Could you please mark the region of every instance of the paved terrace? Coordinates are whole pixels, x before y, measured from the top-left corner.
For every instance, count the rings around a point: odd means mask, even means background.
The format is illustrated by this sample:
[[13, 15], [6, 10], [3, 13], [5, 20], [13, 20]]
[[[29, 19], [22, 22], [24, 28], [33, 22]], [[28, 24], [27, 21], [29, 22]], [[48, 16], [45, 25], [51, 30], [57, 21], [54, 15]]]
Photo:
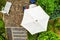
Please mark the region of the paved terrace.
[[6, 0], [12, 3], [12, 6], [9, 13], [9, 17], [7, 14], [4, 14], [4, 16], [5, 26], [7, 27], [11, 26], [12, 28], [12, 26], [17, 27], [18, 26], [19, 27], [23, 17], [23, 12], [22, 8], [25, 2], [29, 2], [28, 3], [30, 2], [27, 0]]
[[[20, 25], [23, 17], [23, 11], [22, 8], [23, 8], [23, 6], [25, 4], [25, 2], [29, 3], [29, 0], [6, 0], [12, 3], [12, 5], [10, 10], [9, 15], [6, 14], [5, 13], [3, 19], [4, 19], [5, 25], [6, 28], [8, 28], [8, 29], [6, 29], [7, 30], [7, 33], [8, 35], [7, 36], [8, 36], [9, 40], [19, 40], [19, 39], [17, 39], [18, 37], [16, 39], [14, 39], [14, 34], [12, 34], [14, 32], [12, 29], [13, 29], [13, 27], [15, 27], [15, 29], [17, 29], [18, 27], [21, 27]], [[19, 36], [20, 35], [20, 38], [21, 38], [21, 36], [24, 37], [25, 39], [20, 39], [20, 40], [26, 40], [27, 38], [26, 38], [27, 37], [27, 32], [26, 31], [24, 31], [25, 29], [24, 30], [20, 28], [21, 30], [20, 31], [22, 31], [22, 32], [20, 32]], [[22, 32], [25, 32], [21, 35]], [[13, 31], [12, 33], [10, 32]], [[25, 36], [22, 35], [24, 34]], [[18, 30], [17, 32], [19, 32]], [[11, 38], [12, 35], [12, 38]], [[23, 28], [23, 27], [22, 27]], [[16, 31], [16, 30], [15, 30]], [[25, 34], [24, 33], [25, 33]], [[11, 34], [11, 35], [10, 34]], [[10, 36], [9, 35], [10, 35]]]

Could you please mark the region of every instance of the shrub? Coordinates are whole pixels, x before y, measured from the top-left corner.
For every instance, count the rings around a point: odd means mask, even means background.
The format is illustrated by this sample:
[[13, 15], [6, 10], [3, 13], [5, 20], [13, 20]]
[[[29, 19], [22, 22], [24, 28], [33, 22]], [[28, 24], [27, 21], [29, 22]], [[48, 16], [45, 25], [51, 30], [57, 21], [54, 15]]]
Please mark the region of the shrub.
[[0, 35], [5, 32], [5, 25], [3, 20], [1, 18], [0, 20]]
[[30, 35], [32, 34], [28, 33], [28, 40], [37, 40], [37, 38], [38, 34]]
[[54, 9], [54, 8], [56, 5], [54, 3], [55, 0], [37, 0], [39, 6], [40, 5], [47, 13], [47, 14], [51, 15], [53, 13]]
[[60, 39], [55, 33], [51, 31], [46, 31], [48, 32], [44, 32], [40, 33], [39, 38], [38, 36], [38, 40], [60, 40]]
[[46, 12], [47, 14], [51, 16], [50, 19], [50, 20], [53, 19], [55, 20], [57, 17], [60, 17], [60, 1], [58, 0], [37, 0], [37, 4], [41, 6]]
[[0, 36], [0, 40], [6, 40], [1, 36]]
[[0, 0], [0, 12], [5, 5], [6, 3], [6, 0]]
[[57, 6], [55, 10], [54, 10], [52, 15], [51, 15], [50, 19], [54, 20], [58, 18], [60, 18], [60, 5], [58, 6]]
[[4, 33], [5, 35], [5, 25], [3, 20], [2, 19], [1, 17], [0, 20], [0, 40], [4, 40], [2, 39], [1, 39], [3, 36]]
[[55, 30], [53, 31], [58, 32], [59, 29], [60, 31], [60, 18], [56, 19], [54, 21], [54, 28]]

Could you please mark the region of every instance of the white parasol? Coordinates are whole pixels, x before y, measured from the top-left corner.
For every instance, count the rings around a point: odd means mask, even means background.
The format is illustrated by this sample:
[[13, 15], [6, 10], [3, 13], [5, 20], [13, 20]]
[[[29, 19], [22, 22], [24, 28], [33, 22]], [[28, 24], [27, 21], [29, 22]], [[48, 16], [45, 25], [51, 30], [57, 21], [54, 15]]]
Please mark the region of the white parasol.
[[47, 29], [47, 28], [49, 17], [46, 13], [40, 6], [36, 6], [36, 7], [28, 9], [25, 9], [24, 14], [24, 15], [21, 25], [29, 31], [32, 35], [36, 33], [43, 32], [41, 31], [46, 31]]

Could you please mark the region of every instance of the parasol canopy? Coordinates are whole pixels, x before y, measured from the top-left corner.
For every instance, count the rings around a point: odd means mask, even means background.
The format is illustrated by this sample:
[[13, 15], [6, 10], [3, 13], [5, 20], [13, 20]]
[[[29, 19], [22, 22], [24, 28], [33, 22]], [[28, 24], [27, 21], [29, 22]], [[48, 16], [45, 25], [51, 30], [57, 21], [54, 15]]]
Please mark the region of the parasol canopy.
[[23, 19], [21, 25], [29, 31], [32, 35], [36, 33], [43, 32], [41, 31], [46, 31], [47, 29], [48, 22], [49, 20], [49, 16], [40, 6], [36, 6], [36, 7], [28, 9], [26, 9], [24, 10], [24, 14]]

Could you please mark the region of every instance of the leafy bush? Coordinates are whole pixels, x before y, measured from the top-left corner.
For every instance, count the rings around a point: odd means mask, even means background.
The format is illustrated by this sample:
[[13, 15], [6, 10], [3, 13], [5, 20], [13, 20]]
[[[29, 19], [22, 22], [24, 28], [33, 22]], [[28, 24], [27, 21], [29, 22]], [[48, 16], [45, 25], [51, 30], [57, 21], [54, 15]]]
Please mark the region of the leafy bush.
[[6, 40], [1, 36], [0, 36], [0, 40]]
[[60, 39], [55, 33], [51, 31], [46, 31], [48, 32], [44, 32], [40, 33], [39, 38], [38, 36], [38, 40], [60, 40]]
[[60, 23], [57, 18], [54, 23], [56, 24], [54, 24], [55, 26], [56, 27], [60, 29]]
[[47, 32], [42, 32], [38, 34], [30, 35], [32, 34], [28, 33], [28, 40], [60, 40], [59, 36], [56, 36], [58, 35], [51, 31], [45, 31]]
[[5, 25], [3, 20], [2, 19], [1, 17], [0, 19], [0, 40], [6, 40], [5, 35]]
[[60, 18], [60, 6], [57, 6], [55, 10], [54, 10], [52, 15], [51, 15], [50, 19], [54, 20], [58, 18]]
[[0, 19], [0, 28], [4, 27], [4, 23], [2, 19]]
[[55, 0], [37, 0], [39, 6], [40, 5], [50, 16], [52, 14], [56, 5], [54, 4]]
[[28, 33], [28, 40], [37, 40], [37, 38], [38, 34], [30, 35], [32, 34]]
[[37, 0], [37, 4], [41, 6], [47, 13], [47, 14], [51, 16], [50, 20], [51, 19], [57, 19], [55, 18], [59, 17], [60, 13], [60, 1], [58, 0]]
[[59, 29], [60, 31], [60, 18], [56, 19], [54, 21], [54, 27], [56, 33]]
[[0, 34], [1, 36], [4, 32], [5, 34], [5, 25], [2, 19], [0, 19]]
[[54, 25], [50, 22], [48, 22], [48, 26], [47, 28], [48, 32], [50, 30], [52, 30], [53, 26]]
[[5, 5], [6, 3], [6, 0], [0, 0], [0, 12]]

